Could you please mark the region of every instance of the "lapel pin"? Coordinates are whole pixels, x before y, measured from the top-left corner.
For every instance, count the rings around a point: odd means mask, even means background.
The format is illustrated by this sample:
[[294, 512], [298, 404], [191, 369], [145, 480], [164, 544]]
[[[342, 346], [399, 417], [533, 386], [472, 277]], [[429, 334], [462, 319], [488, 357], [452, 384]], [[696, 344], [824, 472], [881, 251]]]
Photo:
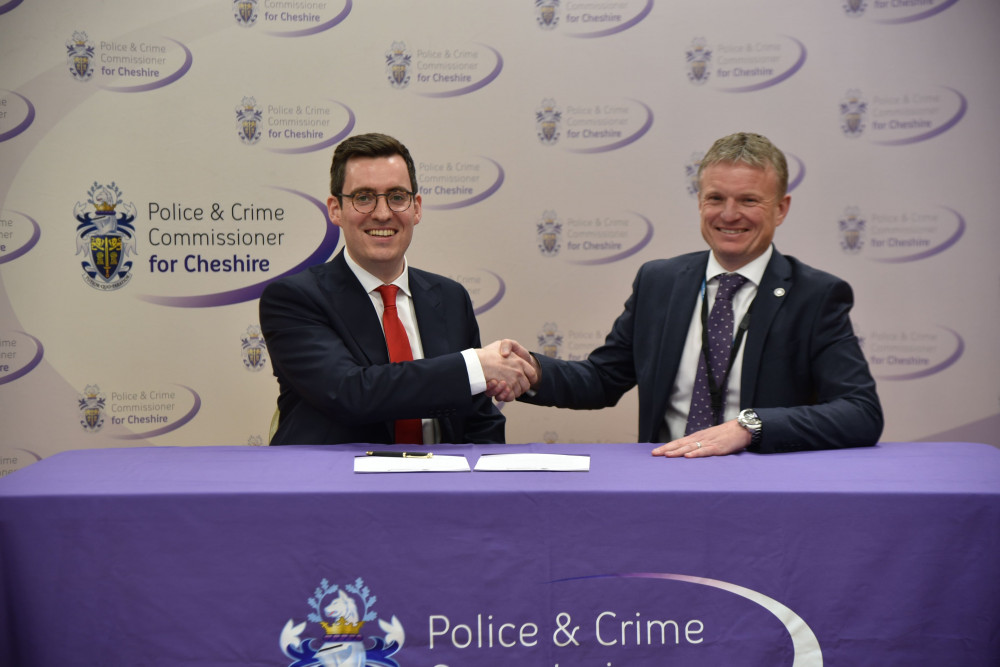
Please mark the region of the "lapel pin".
[[777, 297], [781, 297], [785, 295], [786, 291], [784, 288], [778, 288], [774, 289], [773, 294]]

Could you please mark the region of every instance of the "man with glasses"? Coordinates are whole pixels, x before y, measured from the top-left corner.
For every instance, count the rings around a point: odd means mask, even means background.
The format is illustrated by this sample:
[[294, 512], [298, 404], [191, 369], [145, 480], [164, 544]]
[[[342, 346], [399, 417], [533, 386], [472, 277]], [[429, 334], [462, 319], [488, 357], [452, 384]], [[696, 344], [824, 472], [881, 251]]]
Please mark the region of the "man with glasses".
[[[875, 385], [849, 319], [854, 296], [848, 283], [781, 253], [771, 245], [776, 228], [784, 221], [790, 206], [787, 163], [783, 153], [761, 134], [737, 133], [716, 141], [700, 163], [698, 203], [702, 235], [710, 249], [644, 264], [635, 278], [632, 293], [606, 340], [583, 361], [563, 361], [541, 356], [533, 357], [540, 378], [521, 401], [579, 409], [596, 409], [614, 405], [625, 392], [638, 385], [640, 442], [665, 443], [652, 450], [653, 455], [695, 457], [731, 454], [746, 449], [763, 453], [875, 445], [883, 429], [883, 416]], [[514, 341], [503, 341], [503, 351], [526, 352]]]
[[531, 364], [516, 355], [501, 357], [498, 341], [482, 349], [471, 298], [458, 282], [408, 266], [404, 257], [422, 213], [413, 160], [405, 146], [388, 135], [373, 133], [351, 137], [336, 147], [331, 167], [331, 194], [327, 201], [329, 220], [341, 229], [346, 247], [329, 262], [268, 284], [260, 299], [260, 322], [279, 387], [277, 426], [270, 445], [364, 443], [390, 444], [469, 443], [504, 443], [505, 419], [485, 392], [488, 380], [505, 388], [498, 398], [511, 401], [537, 378]]

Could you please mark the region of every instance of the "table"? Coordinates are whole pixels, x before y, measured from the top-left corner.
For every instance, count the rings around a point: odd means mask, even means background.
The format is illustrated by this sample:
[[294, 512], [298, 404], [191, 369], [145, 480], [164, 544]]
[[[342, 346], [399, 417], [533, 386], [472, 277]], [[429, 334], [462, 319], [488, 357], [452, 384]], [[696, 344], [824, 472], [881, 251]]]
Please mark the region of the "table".
[[0, 480], [0, 664], [23, 665], [359, 665], [631, 667], [645, 665], [957, 665], [1000, 665], [1000, 450], [975, 443], [888, 443], [867, 449], [678, 460], [653, 458], [644, 444], [431, 446], [433, 452], [465, 455], [473, 466], [481, 454], [518, 451], [588, 454], [591, 472], [489, 472], [361, 475], [352, 473], [353, 458], [367, 447], [157, 447], [62, 452]]

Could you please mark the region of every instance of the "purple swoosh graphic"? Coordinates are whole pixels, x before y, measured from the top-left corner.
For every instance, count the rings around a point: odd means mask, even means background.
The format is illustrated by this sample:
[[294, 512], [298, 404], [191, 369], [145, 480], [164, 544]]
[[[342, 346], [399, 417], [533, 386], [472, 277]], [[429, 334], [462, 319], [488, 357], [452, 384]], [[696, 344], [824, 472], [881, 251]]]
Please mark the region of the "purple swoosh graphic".
[[964, 341], [960, 335], [955, 331], [947, 327], [942, 326], [938, 327], [948, 332], [954, 336], [957, 342], [956, 350], [950, 356], [940, 363], [932, 367], [910, 373], [895, 375], [878, 375], [879, 379], [894, 381], [901, 381], [919, 379], [933, 375], [947, 368], [955, 363], [964, 353], [965, 346]]
[[956, 4], [958, 0], [950, 0], [940, 5], [909, 17], [894, 19], [877, 19], [873, 22], [885, 24], [900, 24], [923, 20], [941, 12]]
[[796, 156], [786, 153], [786, 159], [789, 158], [795, 161], [799, 168], [799, 170], [796, 178], [789, 182], [787, 188], [787, 192], [791, 192], [803, 182], [806, 170], [805, 167], [804, 162]]
[[800, 50], [800, 57], [787, 71], [771, 79], [755, 84], [747, 86], [731, 88], [721, 88], [723, 92], [737, 93], [758, 91], [778, 84], [788, 79], [800, 70], [806, 61], [807, 55], [807, 51], [805, 45], [797, 39], [786, 35], [785, 37], [796, 43]]
[[505, 283], [499, 275], [489, 270], [483, 270], [487, 273], [495, 277], [499, 283], [499, 288], [497, 293], [494, 297], [478, 308], [474, 309], [474, 314], [478, 316], [496, 306], [502, 299], [504, 297], [506, 288]]
[[0, 264], [9, 262], [29, 252], [37, 243], [40, 238], [40, 226], [33, 218], [23, 213], [16, 211], [11, 212], [17, 213], [27, 219], [32, 224], [33, 230], [31, 237], [24, 246], [0, 258]]
[[960, 100], [960, 107], [954, 116], [940, 127], [919, 135], [912, 137], [894, 140], [880, 141], [872, 142], [880, 145], [895, 146], [912, 144], [927, 140], [944, 133], [956, 125], [964, 116], [968, 109], [968, 104], [966, 98], [958, 91], [948, 87], [943, 87], [947, 90], [955, 94]]
[[651, 108], [644, 103], [638, 100], [631, 99], [629, 100], [643, 107], [647, 113], [647, 117], [646, 121], [640, 129], [635, 133], [618, 141], [608, 145], [582, 149], [567, 149], [567, 151], [577, 153], [596, 153], [613, 151], [635, 142], [645, 134], [651, 127], [653, 123], [653, 113]]
[[14, 381], [27, 374], [35, 368], [41, 361], [44, 355], [44, 349], [40, 340], [23, 331], [14, 331], [25, 336], [32, 340], [36, 346], [36, 353], [32, 359], [22, 368], [15, 372], [5, 377], [0, 377], [0, 385]]
[[786, 629], [792, 642], [794, 655], [792, 667], [822, 667], [823, 663], [822, 651], [817, 637], [805, 620], [781, 602], [752, 589], [725, 581], [688, 575], [669, 573], [637, 573], [606, 574], [567, 578], [555, 580], [550, 583], [616, 578], [625, 579], [644, 579], [676, 581], [705, 586], [725, 591], [755, 603], [776, 617]]
[[193, 61], [193, 56], [191, 52], [185, 45], [178, 41], [171, 38], [165, 38], [169, 41], [173, 42], [182, 48], [185, 54], [185, 58], [184, 62], [177, 72], [161, 80], [145, 84], [133, 86], [101, 86], [103, 89], [115, 92], [133, 93], [138, 92], [144, 92], [164, 87], [178, 80], [186, 74], [191, 68]]
[[490, 46], [485, 44], [480, 44], [494, 53], [497, 59], [497, 63], [494, 69], [483, 79], [468, 86], [452, 91], [420, 93], [419, 94], [426, 97], [435, 98], [442, 98], [458, 96], [470, 93], [485, 87], [498, 77], [503, 68], [503, 59], [501, 55], [497, 50]]
[[465, 207], [473, 205], [482, 201], [493, 195], [501, 186], [505, 179], [505, 172], [501, 165], [497, 162], [486, 156], [478, 156], [493, 164], [498, 169], [498, 176], [496, 181], [486, 190], [479, 194], [467, 199], [447, 204], [434, 205], [430, 204], [424, 205], [423, 208], [430, 210], [451, 210]]
[[16, 127], [0, 135], [0, 143], [14, 137], [26, 130], [32, 123], [35, 117], [35, 107], [27, 98], [13, 91], [8, 91], [24, 101], [27, 106], [27, 113], [24, 120]]
[[574, 260], [570, 263], [581, 265], [599, 265], [612, 263], [636, 254], [649, 243], [653, 236], [653, 226], [650, 220], [640, 214], [635, 212], [630, 212], [646, 222], [647, 230], [643, 238], [633, 247], [616, 254], [608, 257], [586, 260]]
[[940, 253], [955, 245], [964, 234], [966, 229], [966, 224], [963, 216], [951, 208], [942, 206], [946, 210], [955, 216], [959, 224], [954, 234], [938, 246], [916, 254], [893, 258], [875, 259], [875, 261], [886, 263], [898, 263], [916, 261], [921, 260]]
[[143, 433], [135, 433], [112, 436], [117, 439], [124, 440], [134, 440], [155, 437], [178, 429], [192, 420], [200, 410], [201, 404], [201, 399], [197, 392], [191, 388], [184, 385], [177, 385], [178, 386], [190, 392], [194, 398], [194, 403], [190, 411], [176, 422], [154, 430]]
[[276, 31], [266, 31], [268, 35], [280, 37], [298, 37], [311, 35], [321, 33], [334, 27], [343, 21], [350, 14], [352, 7], [352, 0], [347, 0], [344, 9], [339, 14], [329, 21], [318, 26], [311, 28], [288, 32]]
[[328, 222], [326, 205], [307, 194], [295, 190], [281, 187], [271, 186], [276, 189], [300, 196], [316, 206], [323, 214], [326, 232], [318, 247], [310, 255], [297, 265], [274, 277], [249, 286], [223, 292], [203, 295], [177, 296], [139, 295], [138, 299], [154, 304], [173, 307], [196, 308], [229, 305], [258, 299], [266, 285], [275, 280], [298, 272], [310, 266], [326, 261], [334, 252], [338, 244], [340, 235], [339, 228]]
[[653, 8], [654, 0], [649, 0], [641, 12], [634, 18], [618, 26], [591, 33], [567, 33], [567, 36], [578, 38], [595, 38], [602, 37], [618, 33], [627, 30], [640, 22], [647, 17]]
[[15, 8], [21, 4], [23, 0], [12, 0], [4, 5], [0, 6], [0, 15], [10, 11]]
[[352, 109], [345, 105], [334, 100], [329, 100], [345, 109], [349, 115], [348, 121], [343, 130], [339, 132], [334, 136], [329, 139], [317, 144], [296, 148], [269, 148], [268, 151], [281, 154], [300, 154], [322, 150], [340, 142], [344, 138], [348, 136], [355, 126], [356, 118]]

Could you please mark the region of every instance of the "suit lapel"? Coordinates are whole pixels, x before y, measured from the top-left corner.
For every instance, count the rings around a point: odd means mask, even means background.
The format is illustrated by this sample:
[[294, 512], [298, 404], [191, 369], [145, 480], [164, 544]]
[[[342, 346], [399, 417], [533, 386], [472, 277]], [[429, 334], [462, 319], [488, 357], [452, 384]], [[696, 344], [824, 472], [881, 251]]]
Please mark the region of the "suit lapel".
[[451, 351], [448, 344], [447, 327], [439, 285], [430, 281], [422, 274], [411, 269], [409, 273], [409, 280], [415, 314], [425, 358], [440, 356]]
[[741, 408], [753, 407], [755, 399], [754, 391], [760, 372], [764, 346], [773, 321], [782, 305], [793, 288], [790, 264], [786, 258], [775, 249], [762, 277], [753, 306], [744, 352], [740, 392]]
[[654, 404], [650, 414], [656, 423], [650, 425], [652, 437], [656, 438], [660, 430], [661, 417], [666, 413], [669, 399], [678, 370], [689, 327], [682, 324], [690, 322], [708, 260], [708, 251], [692, 255], [691, 260], [679, 270], [672, 282], [670, 293], [663, 296], [663, 302], [666, 306], [663, 312], [661, 342], [653, 368], [658, 369], [655, 387]]
[[349, 339], [348, 344], [352, 344], [364, 357], [362, 361], [372, 365], [388, 363], [388, 353], [380, 323], [369, 296], [347, 264], [342, 251], [334, 259], [323, 265], [323, 269], [319, 282], [324, 291], [329, 295], [334, 316], [342, 325]]

